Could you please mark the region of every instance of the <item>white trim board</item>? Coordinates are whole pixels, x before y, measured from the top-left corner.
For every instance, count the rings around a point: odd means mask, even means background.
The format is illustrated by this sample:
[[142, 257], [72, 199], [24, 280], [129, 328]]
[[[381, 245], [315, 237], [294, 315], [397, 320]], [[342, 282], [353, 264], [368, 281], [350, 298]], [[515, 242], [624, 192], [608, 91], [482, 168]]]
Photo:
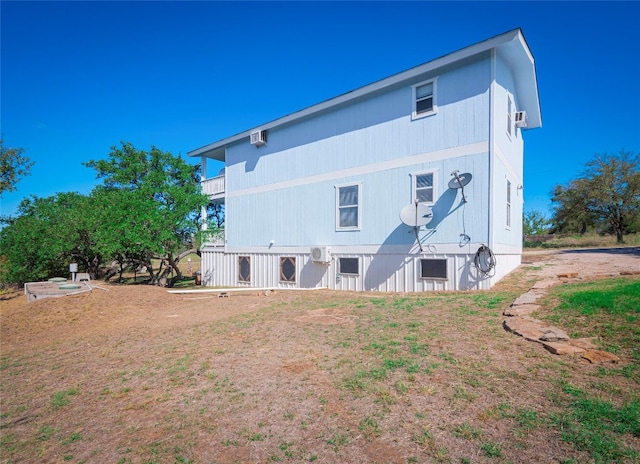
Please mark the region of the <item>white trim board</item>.
[[260, 186], [253, 187], [227, 192], [226, 197], [229, 198], [247, 195], [263, 193], [282, 189], [302, 186], [316, 183], [333, 181], [340, 179], [357, 176], [428, 162], [479, 154], [488, 152], [488, 142], [484, 141], [457, 147], [456, 147], [389, 160], [383, 162], [361, 166], [304, 177]]

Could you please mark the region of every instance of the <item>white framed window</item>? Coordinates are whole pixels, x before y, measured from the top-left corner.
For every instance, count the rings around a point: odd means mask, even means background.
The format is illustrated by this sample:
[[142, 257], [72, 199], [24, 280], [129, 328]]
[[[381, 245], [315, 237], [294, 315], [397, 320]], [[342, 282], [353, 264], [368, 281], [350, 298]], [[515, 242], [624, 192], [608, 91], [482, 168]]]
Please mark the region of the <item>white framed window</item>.
[[507, 93], [507, 122], [506, 131], [509, 137], [510, 137], [516, 133], [515, 120], [514, 122], [515, 105], [513, 100], [513, 96], [509, 93]]
[[420, 279], [447, 279], [447, 259], [420, 259]]
[[434, 205], [437, 193], [437, 171], [433, 170], [431, 171], [427, 171], [415, 173], [412, 173], [412, 202], [417, 200], [419, 203], [423, 203], [429, 205]]
[[338, 273], [342, 275], [359, 275], [359, 258], [338, 258]]
[[413, 96], [413, 106], [412, 119], [416, 119], [437, 113], [436, 95], [437, 85], [437, 79], [433, 79], [431, 80], [422, 82], [412, 86]]
[[361, 226], [361, 183], [336, 186], [336, 230], [359, 230]]
[[510, 229], [511, 227], [511, 182], [507, 179], [506, 186], [506, 227]]

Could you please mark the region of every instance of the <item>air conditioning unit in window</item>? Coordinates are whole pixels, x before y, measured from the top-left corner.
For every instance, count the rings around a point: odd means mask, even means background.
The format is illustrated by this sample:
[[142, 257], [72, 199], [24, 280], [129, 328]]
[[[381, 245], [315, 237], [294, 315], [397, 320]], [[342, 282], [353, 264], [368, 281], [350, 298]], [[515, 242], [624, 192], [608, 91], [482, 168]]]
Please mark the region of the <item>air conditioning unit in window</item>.
[[264, 146], [267, 142], [267, 131], [265, 130], [257, 130], [259, 131], [255, 131], [251, 132], [250, 136], [250, 140], [251, 144], [256, 146], [257, 147]]
[[516, 127], [527, 127], [527, 116], [526, 111], [520, 111], [515, 113], [515, 117], [514, 118]]
[[330, 247], [322, 246], [324, 247], [311, 247], [310, 253], [312, 262], [327, 263], [331, 261], [331, 254]]

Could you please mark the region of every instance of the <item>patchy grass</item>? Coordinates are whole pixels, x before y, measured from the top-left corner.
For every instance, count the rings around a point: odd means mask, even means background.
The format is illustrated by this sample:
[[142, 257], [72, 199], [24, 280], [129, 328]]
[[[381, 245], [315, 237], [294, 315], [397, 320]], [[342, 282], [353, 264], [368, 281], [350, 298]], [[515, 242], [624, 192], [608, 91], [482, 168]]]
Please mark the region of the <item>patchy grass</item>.
[[590, 282], [568, 284], [554, 288], [544, 300], [545, 309], [536, 314], [536, 316], [568, 330], [572, 338], [593, 337], [602, 349], [613, 353], [625, 359], [625, 366], [619, 370], [619, 374], [632, 377], [640, 385], [640, 281], [634, 276], [603, 279]]
[[612, 402], [591, 395], [584, 390], [564, 382], [563, 386], [565, 409], [562, 413], [551, 415], [550, 423], [561, 431], [562, 439], [575, 445], [578, 449], [588, 451], [595, 462], [611, 463], [624, 462], [638, 462], [640, 458], [640, 450], [629, 445], [640, 438], [640, 398], [637, 397], [628, 401], [622, 401], [619, 407]]
[[[618, 297], [615, 307], [578, 314], [572, 332], [598, 335], [606, 346], [618, 345], [625, 362], [617, 366], [592, 366], [555, 356], [502, 330], [502, 310], [532, 285], [534, 269], [520, 269], [490, 291], [407, 295], [336, 292], [282, 292], [273, 296], [237, 295], [227, 298], [190, 298], [166, 294], [159, 289], [115, 287], [76, 298], [41, 301], [3, 313], [0, 395], [2, 399], [0, 452], [4, 462], [219, 462], [418, 462], [633, 462], [638, 460], [638, 360], [635, 312], [626, 306], [629, 296]], [[578, 288], [579, 290], [628, 295], [625, 285]], [[555, 309], [564, 296], [552, 295], [545, 317], [570, 311]], [[599, 325], [604, 317], [612, 329]]]
[[[610, 248], [620, 246], [617, 242], [616, 237], [611, 235], [602, 235], [594, 233], [589, 233], [582, 235], [577, 234], [573, 235], [564, 234], [535, 236], [527, 236], [531, 240], [526, 240], [522, 243], [524, 248], [559, 249], [566, 248]], [[640, 234], [636, 233], [625, 235], [623, 246], [640, 246]]]
[[[569, 284], [554, 288], [544, 300], [544, 309], [535, 316], [569, 329], [572, 337], [593, 337], [602, 349], [613, 352], [622, 358], [621, 366], [597, 366], [590, 374], [598, 380], [583, 382], [583, 386], [568, 381], [562, 375], [554, 388], [549, 391], [554, 401], [562, 406], [562, 411], [550, 414], [546, 423], [560, 431], [563, 440], [573, 444], [579, 450], [586, 451], [594, 462], [638, 462], [640, 458], [640, 403], [640, 357], [638, 352], [640, 344], [640, 281], [634, 277], [618, 277], [579, 283]], [[610, 383], [621, 377], [629, 382]], [[611, 382], [602, 382], [601, 378], [609, 378]]]

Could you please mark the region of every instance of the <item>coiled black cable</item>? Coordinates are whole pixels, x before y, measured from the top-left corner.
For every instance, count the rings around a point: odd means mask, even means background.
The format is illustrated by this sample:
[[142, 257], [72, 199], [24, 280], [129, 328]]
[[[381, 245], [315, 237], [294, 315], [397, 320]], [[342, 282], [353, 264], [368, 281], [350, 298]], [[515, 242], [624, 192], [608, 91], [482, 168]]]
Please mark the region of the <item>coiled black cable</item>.
[[474, 264], [477, 270], [485, 277], [493, 277], [495, 274], [496, 257], [490, 248], [486, 245], [482, 244], [479, 248], [475, 254], [474, 260]]

